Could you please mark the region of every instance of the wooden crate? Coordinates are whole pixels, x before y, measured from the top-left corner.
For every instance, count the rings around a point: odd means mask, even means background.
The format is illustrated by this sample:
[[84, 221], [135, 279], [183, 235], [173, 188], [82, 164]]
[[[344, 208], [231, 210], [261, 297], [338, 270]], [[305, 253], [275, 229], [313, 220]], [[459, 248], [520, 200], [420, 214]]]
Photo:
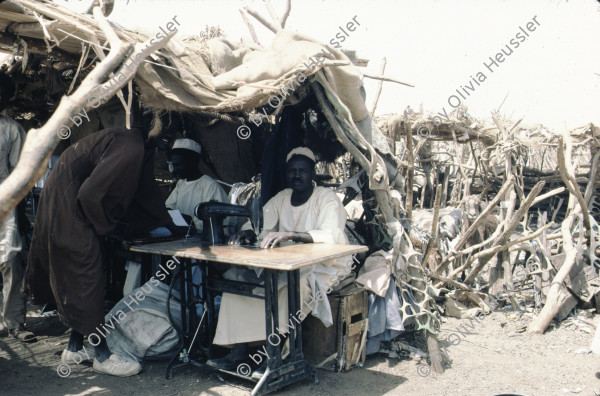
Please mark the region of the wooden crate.
[[332, 312], [333, 326], [325, 327], [319, 319], [310, 315], [302, 322], [303, 350], [305, 358], [310, 364], [317, 365], [336, 353], [336, 358], [329, 361], [321, 367], [325, 370], [339, 371], [348, 371], [358, 362], [364, 362], [366, 349], [366, 338], [361, 350], [361, 342], [367, 328], [368, 316], [368, 296], [366, 291], [352, 283], [339, 291], [330, 293], [328, 297]]

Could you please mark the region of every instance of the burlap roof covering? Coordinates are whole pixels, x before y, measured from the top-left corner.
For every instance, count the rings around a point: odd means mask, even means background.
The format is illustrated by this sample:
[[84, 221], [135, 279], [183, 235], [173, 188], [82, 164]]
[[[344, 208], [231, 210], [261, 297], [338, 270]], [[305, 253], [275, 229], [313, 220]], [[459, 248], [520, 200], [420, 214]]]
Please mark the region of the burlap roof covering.
[[[309, 70], [304, 64], [310, 65], [310, 58], [320, 54], [327, 58], [323, 65], [335, 62], [336, 66], [328, 67], [325, 74], [330, 85], [350, 110], [354, 121], [361, 121], [369, 115], [360, 92], [361, 83], [360, 74], [343, 52], [333, 49], [329, 50], [320, 42], [302, 34], [284, 30], [276, 35], [271, 48], [267, 50], [238, 46], [224, 40], [214, 39], [206, 43], [211, 65], [208, 65], [202, 55], [202, 50], [193, 45], [186, 45], [176, 40], [168, 45], [165, 52], [179, 72], [146, 63], [140, 68], [136, 80], [142, 89], [144, 101], [148, 106], [172, 110], [186, 111], [195, 110], [220, 112], [245, 111], [267, 104], [269, 97], [278, 94], [278, 90], [260, 89], [247, 84], [266, 85], [276, 87], [292, 83], [292, 79], [299, 73], [303, 73], [307, 77], [319, 69], [313, 66], [314, 71]], [[213, 77], [210, 73], [211, 66], [221, 72]]]
[[[161, 49], [151, 54], [139, 68], [135, 80], [140, 87], [144, 104], [150, 108], [188, 112], [214, 113], [247, 112], [267, 104], [271, 96], [282, 97], [289, 95], [289, 87], [299, 89], [295, 78], [302, 72], [306, 78], [318, 72], [315, 80], [321, 85], [340, 125], [337, 137], [370, 174], [370, 188], [388, 190], [388, 172], [394, 179], [398, 171], [397, 161], [391, 156], [386, 140], [371, 118], [365, 105], [360, 73], [345, 54], [303, 34], [284, 30], [275, 36], [271, 47], [267, 49], [233, 43], [222, 39], [214, 39], [207, 42], [175, 36]], [[0, 30], [5, 31], [0, 37], [0, 48], [13, 52], [18, 45], [23, 55], [23, 68], [27, 66], [27, 52], [49, 55], [75, 66], [84, 63], [82, 57], [88, 45], [95, 49], [108, 41], [92, 16], [77, 13], [45, 0], [10, 0], [0, 4]], [[149, 39], [145, 36], [113, 25], [120, 39], [131, 44], [142, 43]], [[313, 70], [307, 68], [319, 54], [325, 58], [322, 64], [317, 63]], [[378, 167], [383, 176], [373, 178]], [[91, 50], [85, 61], [89, 62], [94, 54]], [[383, 156], [383, 160], [374, 150]], [[271, 103], [279, 103], [274, 99]]]
[[[326, 74], [329, 84], [350, 110], [355, 121], [366, 119], [368, 113], [360, 92], [360, 74], [343, 52], [336, 50], [324, 50], [324, 44], [302, 34], [284, 30], [275, 36], [271, 48], [264, 50], [255, 46], [247, 47], [217, 38], [202, 44], [193, 38], [185, 39], [176, 35], [165, 47], [153, 54], [149, 60], [169, 67], [145, 63], [139, 69], [135, 80], [140, 86], [144, 103], [149, 107], [168, 110], [222, 112], [247, 111], [266, 104], [270, 95], [277, 95], [277, 86], [288, 84], [298, 72], [303, 72], [307, 77], [318, 69], [310, 71], [302, 63], [322, 52], [327, 59], [325, 63], [343, 64], [329, 68]], [[103, 43], [107, 41], [92, 16], [78, 14], [48, 1], [13, 0], [0, 4], [0, 27], [2, 31], [15, 34], [14, 45], [20, 45], [19, 38], [28, 38], [46, 41], [46, 45], [57, 54], [72, 54], [75, 58], [82, 55], [82, 40]], [[132, 43], [145, 41], [147, 37], [115, 26], [116, 32], [122, 40]], [[259, 84], [265, 86], [273, 86], [274, 90], [254, 88], [246, 84]], [[10, 35], [3, 37], [3, 48], [7, 47]]]

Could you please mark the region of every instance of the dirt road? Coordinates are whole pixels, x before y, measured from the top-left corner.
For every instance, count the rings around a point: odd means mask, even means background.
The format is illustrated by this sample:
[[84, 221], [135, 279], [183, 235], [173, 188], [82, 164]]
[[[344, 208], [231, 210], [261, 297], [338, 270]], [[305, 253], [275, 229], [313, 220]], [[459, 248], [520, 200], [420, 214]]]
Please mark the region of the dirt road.
[[[587, 396], [600, 394], [600, 356], [580, 353], [590, 347], [594, 329], [590, 326], [576, 326], [569, 320], [541, 335], [534, 336], [519, 331], [531, 320], [527, 315], [509, 311], [495, 312], [478, 322], [448, 318], [439, 337], [451, 361], [444, 374], [428, 373], [426, 362], [408, 358], [389, 358], [384, 353], [368, 358], [364, 367], [340, 374], [319, 370], [317, 375], [318, 383], [311, 379], [286, 388], [277, 395], [465, 395], [482, 396], [509, 393], [537, 396], [578, 394]], [[57, 372], [61, 352], [67, 343], [67, 330], [53, 317], [29, 317], [28, 321], [38, 336], [39, 342], [32, 344], [23, 344], [8, 337], [0, 337], [0, 395], [79, 395], [221, 395], [231, 396], [249, 394], [249, 383], [205, 369], [190, 366], [176, 370], [174, 380], [165, 380], [164, 373], [166, 365], [165, 361], [144, 363], [142, 373], [131, 378], [117, 378], [94, 373], [89, 362], [71, 366], [71, 373], [62, 379]], [[596, 324], [599, 315], [591, 320]]]

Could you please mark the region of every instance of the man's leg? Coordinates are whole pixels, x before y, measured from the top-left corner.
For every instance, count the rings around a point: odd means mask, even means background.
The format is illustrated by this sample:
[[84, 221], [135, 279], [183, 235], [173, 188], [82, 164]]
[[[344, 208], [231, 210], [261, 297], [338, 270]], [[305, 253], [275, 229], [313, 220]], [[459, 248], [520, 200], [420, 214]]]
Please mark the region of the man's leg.
[[25, 320], [26, 311], [25, 304], [25, 297], [20, 291], [20, 289], [24, 274], [24, 269], [21, 263], [21, 257], [18, 255], [5, 262], [0, 264], [0, 269], [3, 279], [3, 304], [2, 313], [5, 324], [9, 331], [23, 327]]
[[105, 337], [100, 337], [100, 343], [95, 347], [96, 355], [96, 359], [101, 363], [110, 358], [111, 352], [108, 347], [107, 342]]
[[83, 361], [93, 361], [94, 355], [94, 350], [90, 348], [85, 348], [83, 343], [84, 335], [72, 329], [70, 335], [66, 349], [62, 351], [61, 359], [62, 363], [69, 364], [74, 363], [78, 365]]
[[77, 352], [83, 349], [83, 342], [84, 338], [83, 334], [80, 333], [72, 329], [70, 335], [66, 350], [72, 352]]
[[105, 337], [98, 337], [101, 339], [95, 348], [95, 357], [93, 363], [93, 368], [95, 372], [111, 375], [125, 377], [137, 374], [141, 371], [141, 365], [136, 361], [131, 361], [125, 360], [110, 351], [107, 344]]
[[[104, 336], [88, 337], [88, 341], [95, 347], [93, 349], [84, 346], [83, 340], [84, 338], [83, 334], [75, 330], [71, 330], [69, 340], [66, 348], [61, 355], [61, 362], [68, 364], [72, 362], [79, 364], [83, 361], [93, 361], [93, 367], [94, 371], [106, 374], [125, 377], [137, 374], [141, 369], [141, 365], [136, 361], [127, 361], [122, 359], [116, 355], [112, 354], [108, 347], [107, 342]], [[98, 342], [94, 344], [97, 338]]]

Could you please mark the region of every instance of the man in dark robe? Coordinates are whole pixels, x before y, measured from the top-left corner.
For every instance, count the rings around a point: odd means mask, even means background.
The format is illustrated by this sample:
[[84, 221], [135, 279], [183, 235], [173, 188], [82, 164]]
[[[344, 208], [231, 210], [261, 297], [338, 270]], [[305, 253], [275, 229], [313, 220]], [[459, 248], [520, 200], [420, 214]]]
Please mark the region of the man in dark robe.
[[[121, 128], [105, 129], [81, 139], [65, 150], [50, 174], [41, 195], [34, 230], [26, 273], [25, 288], [37, 302], [55, 301], [61, 322], [72, 329], [68, 345], [62, 356], [63, 363], [69, 360], [81, 361], [90, 358], [83, 346], [83, 335], [97, 334], [104, 323], [104, 295], [105, 291], [100, 238], [114, 229], [119, 221], [126, 217], [130, 231], [146, 231], [161, 226], [173, 226], [153, 176], [152, 150], [145, 148], [145, 134], [143, 130], [139, 108], [133, 105], [137, 120], [133, 117], [131, 129]], [[142, 367], [136, 362], [125, 362], [109, 350], [104, 337], [99, 337], [96, 345], [90, 336], [89, 341], [95, 346], [94, 371], [119, 376], [130, 376], [138, 373]]]

